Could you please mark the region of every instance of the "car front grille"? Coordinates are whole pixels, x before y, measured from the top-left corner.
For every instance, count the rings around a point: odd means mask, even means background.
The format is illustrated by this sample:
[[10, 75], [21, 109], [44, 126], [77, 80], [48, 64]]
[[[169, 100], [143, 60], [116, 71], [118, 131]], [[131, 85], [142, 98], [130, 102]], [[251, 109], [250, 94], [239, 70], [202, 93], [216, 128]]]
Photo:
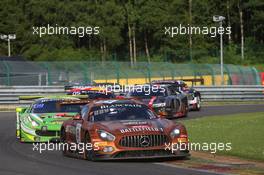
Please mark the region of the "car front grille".
[[144, 157], [155, 157], [153, 156], [160, 157], [174, 155], [171, 152], [163, 150], [139, 150], [137, 151], [124, 151], [120, 152], [113, 157], [116, 158], [125, 158], [129, 157], [133, 158]]
[[168, 139], [166, 135], [160, 134], [156, 135], [152, 134], [153, 135], [141, 135], [125, 136], [120, 139], [119, 144], [122, 147], [133, 147], [140, 148], [149, 147], [162, 146], [166, 143], [168, 143]]
[[36, 130], [36, 134], [39, 136], [59, 136], [59, 132], [57, 131], [46, 131]]

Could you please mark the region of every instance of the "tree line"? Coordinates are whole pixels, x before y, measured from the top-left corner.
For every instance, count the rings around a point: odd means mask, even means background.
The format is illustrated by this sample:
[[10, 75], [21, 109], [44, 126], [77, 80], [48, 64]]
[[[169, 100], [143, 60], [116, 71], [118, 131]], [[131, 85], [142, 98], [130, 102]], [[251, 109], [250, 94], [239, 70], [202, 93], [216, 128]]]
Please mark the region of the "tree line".
[[[2, 0], [0, 6], [0, 34], [16, 34], [16, 40], [11, 41], [12, 55], [22, 55], [31, 60], [79, 60], [102, 61], [112, 60], [123, 61], [130, 61], [132, 65], [139, 61], [161, 61], [184, 62], [190, 61], [194, 62], [211, 63], [219, 63], [219, 35], [214, 38], [207, 35], [195, 35], [191, 34], [183, 35], [178, 35], [173, 38], [165, 34], [164, 28], [170, 26], [188, 25], [191, 26], [206, 26], [211, 27], [220, 25], [212, 20], [213, 15], [220, 15], [226, 18], [223, 24], [224, 27], [231, 27], [231, 34], [224, 35], [224, 58], [226, 63], [246, 64], [251, 63], [263, 63], [263, 47], [264, 33], [263, 29], [264, 21], [264, 4], [263, 0], [87, 0]], [[96, 35], [86, 35], [82, 38], [77, 35], [47, 35], [40, 37], [32, 34], [32, 26], [46, 26], [48, 25], [55, 26], [99, 26], [100, 30], [100, 34]], [[7, 42], [1, 40], [0, 45], [0, 55], [7, 55]]]

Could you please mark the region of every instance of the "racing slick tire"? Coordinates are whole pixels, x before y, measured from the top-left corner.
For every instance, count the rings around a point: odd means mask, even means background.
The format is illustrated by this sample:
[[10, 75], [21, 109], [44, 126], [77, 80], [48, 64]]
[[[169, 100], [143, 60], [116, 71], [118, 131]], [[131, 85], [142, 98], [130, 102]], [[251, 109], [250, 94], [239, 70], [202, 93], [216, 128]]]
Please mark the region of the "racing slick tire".
[[[65, 130], [63, 127], [61, 130], [61, 138], [60, 139], [62, 140], [60, 140], [62, 144], [65, 144], [66, 142], [66, 135]], [[65, 146], [64, 149], [62, 151], [62, 155], [68, 157], [69, 157], [68, 150], [65, 149]]]
[[[20, 129], [19, 129], [20, 131], [19, 131], [19, 141], [22, 143], [24, 142], [22, 141], [21, 126], [20, 126]], [[21, 124], [20, 124], [21, 125]]]
[[188, 117], [188, 113], [189, 109], [188, 110], [188, 105], [184, 104], [183, 105], [183, 111], [184, 115], [181, 117]]
[[[93, 148], [93, 146], [91, 150], [84, 149], [83, 156], [83, 158], [90, 161], [94, 161], [95, 159], [95, 154]], [[87, 143], [91, 143], [91, 139], [88, 132], [87, 134], [86, 132], [84, 140], [84, 145], [87, 145]], [[85, 147], [86, 149], [86, 146]]]
[[195, 109], [193, 110], [197, 111], [200, 111], [201, 109], [201, 100], [200, 96], [195, 97], [197, 98], [197, 103], [195, 105]]
[[[17, 125], [16, 132], [16, 137], [19, 141], [21, 137], [21, 127], [20, 120], [17, 116], [16, 121], [16, 127]], [[19, 130], [19, 135], [18, 133]]]
[[19, 138], [18, 139], [20, 143], [24, 143], [21, 130], [23, 130], [21, 128], [21, 124], [19, 124]]

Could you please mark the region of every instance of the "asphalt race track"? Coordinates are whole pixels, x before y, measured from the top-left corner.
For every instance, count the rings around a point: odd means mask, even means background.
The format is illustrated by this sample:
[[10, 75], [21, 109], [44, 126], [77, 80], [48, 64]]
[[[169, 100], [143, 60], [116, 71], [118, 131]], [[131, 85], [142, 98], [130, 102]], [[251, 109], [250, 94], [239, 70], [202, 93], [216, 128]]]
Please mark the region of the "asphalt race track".
[[[198, 175], [215, 174], [206, 172], [169, 166], [166, 166], [166, 163], [158, 162], [157, 160], [140, 162], [133, 161], [111, 162], [91, 162], [62, 156], [61, 152], [57, 151], [46, 151], [41, 154], [37, 151], [33, 151], [33, 144], [22, 144], [17, 141], [15, 137], [15, 113], [9, 112], [2, 112], [0, 115], [0, 131], [1, 135], [0, 140], [0, 175], [34, 175], [38, 174], [43, 175], [49, 175], [53, 174], [62, 175], [66, 174], [73, 175], [85, 174], [88, 175], [138, 175], [142, 174], [157, 175], [168, 175], [172, 174], [174, 175], [179, 174], [183, 175], [187, 174], [192, 175]], [[204, 116], [221, 115], [250, 112], [257, 112], [264, 111], [264, 105], [244, 105], [238, 106], [223, 106], [205, 107], [199, 112], [190, 112], [188, 119], [195, 118]]]
[[192, 119], [196, 118], [209, 116], [224, 115], [234, 114], [241, 113], [245, 113], [260, 112], [264, 112], [264, 104], [260, 104], [248, 105], [244, 104], [246, 105], [234, 105], [216, 106], [212, 106], [202, 107], [201, 111], [197, 112], [193, 111], [188, 113], [188, 117], [183, 119]]

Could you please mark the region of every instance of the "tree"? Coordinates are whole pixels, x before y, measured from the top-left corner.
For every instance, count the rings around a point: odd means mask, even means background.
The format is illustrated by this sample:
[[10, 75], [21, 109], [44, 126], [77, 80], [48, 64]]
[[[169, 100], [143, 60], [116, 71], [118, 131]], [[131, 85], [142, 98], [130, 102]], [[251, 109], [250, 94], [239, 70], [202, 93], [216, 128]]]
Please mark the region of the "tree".
[[[219, 45], [218, 34], [215, 38], [209, 35], [195, 34], [188, 33], [184, 35], [177, 34], [172, 37], [165, 34], [164, 27], [178, 27], [181, 25], [187, 27], [217, 27], [218, 25], [212, 21], [212, 15], [221, 15], [226, 17], [223, 27], [232, 27], [232, 33], [228, 35], [223, 34], [225, 49], [225, 59], [231, 63], [241, 63], [237, 59], [241, 54], [241, 58], [243, 64], [250, 63], [259, 63], [264, 62], [263, 58], [264, 28], [264, 4], [263, 0], [202, 0], [196, 1], [190, 0], [186, 1], [180, 0], [110, 0], [106, 1], [102, 0], [74, 0], [70, 1], [52, 0], [26, 0], [22, 1], [16, 0], [2, 0], [0, 4], [0, 34], [7, 34], [12, 33], [16, 34], [17, 38], [12, 44], [12, 54], [22, 55], [31, 60], [61, 60], [65, 59], [70, 60], [97, 60], [106, 61], [114, 54], [118, 60], [125, 61], [130, 61], [131, 66], [135, 65], [137, 61], [163, 61], [165, 57], [167, 61], [178, 62], [189, 62], [187, 61], [218, 63]], [[83, 26], [99, 27], [100, 34], [96, 35], [85, 35], [81, 37], [77, 34], [73, 35], [46, 35], [41, 37], [37, 35], [33, 35], [33, 27], [47, 26], [48, 24], [52, 26], [78, 27]], [[7, 43], [1, 40], [0, 45], [0, 55], [7, 55]], [[65, 51], [65, 58], [62, 57]]]

